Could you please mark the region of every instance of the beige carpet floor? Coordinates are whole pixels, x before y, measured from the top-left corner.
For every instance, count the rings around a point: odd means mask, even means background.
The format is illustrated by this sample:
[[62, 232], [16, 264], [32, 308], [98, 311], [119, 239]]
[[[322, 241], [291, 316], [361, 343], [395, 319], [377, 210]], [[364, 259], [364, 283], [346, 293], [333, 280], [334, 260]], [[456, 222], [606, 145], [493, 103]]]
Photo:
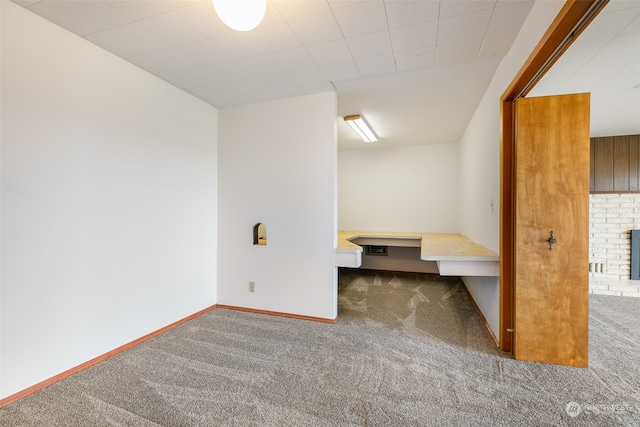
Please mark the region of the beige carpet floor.
[[590, 296], [590, 369], [584, 369], [518, 362], [496, 350], [458, 279], [444, 279], [434, 275], [343, 270], [340, 274], [339, 307], [340, 321], [335, 325], [220, 309], [216, 309], [73, 376], [0, 409], [0, 426], [562, 426], [640, 426], [640, 299], [594, 295]]

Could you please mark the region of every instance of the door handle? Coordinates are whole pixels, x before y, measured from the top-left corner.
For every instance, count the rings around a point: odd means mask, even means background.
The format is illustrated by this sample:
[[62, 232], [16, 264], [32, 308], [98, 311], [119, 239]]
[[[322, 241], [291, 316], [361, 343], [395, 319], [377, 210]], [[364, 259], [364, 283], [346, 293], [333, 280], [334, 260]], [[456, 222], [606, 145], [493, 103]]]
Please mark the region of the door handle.
[[556, 238], [555, 237], [554, 232], [552, 229], [550, 232], [550, 238], [547, 240], [549, 244], [549, 249], [550, 251], [554, 248], [553, 247], [557, 242]]

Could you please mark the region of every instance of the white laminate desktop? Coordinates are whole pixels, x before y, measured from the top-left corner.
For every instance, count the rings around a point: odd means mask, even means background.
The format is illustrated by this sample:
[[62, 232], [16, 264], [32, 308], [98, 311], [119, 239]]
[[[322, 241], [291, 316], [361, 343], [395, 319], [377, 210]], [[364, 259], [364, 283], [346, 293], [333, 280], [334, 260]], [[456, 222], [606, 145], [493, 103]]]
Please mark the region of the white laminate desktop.
[[334, 265], [340, 267], [348, 267], [355, 268], [360, 267], [362, 260], [362, 247], [352, 242], [357, 239], [373, 239], [382, 246], [387, 239], [397, 246], [401, 245], [402, 239], [407, 239], [408, 246], [414, 246], [414, 240], [420, 239], [421, 252], [420, 259], [427, 261], [436, 261], [440, 275], [447, 276], [499, 276], [499, 257], [496, 253], [458, 233], [430, 233], [408, 232], [344, 231], [339, 231], [337, 247], [334, 251]]

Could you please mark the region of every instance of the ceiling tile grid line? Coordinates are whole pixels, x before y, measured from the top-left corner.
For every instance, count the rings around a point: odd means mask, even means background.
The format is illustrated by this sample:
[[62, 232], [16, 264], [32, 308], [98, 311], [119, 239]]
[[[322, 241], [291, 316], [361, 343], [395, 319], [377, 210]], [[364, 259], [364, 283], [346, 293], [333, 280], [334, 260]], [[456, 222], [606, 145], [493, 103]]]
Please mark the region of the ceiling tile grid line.
[[[301, 42], [308, 55], [313, 59], [315, 65], [323, 74], [327, 82], [361, 76], [360, 70], [355, 62], [354, 54], [349, 44], [346, 40], [344, 32], [337, 19], [334, 9], [327, 3], [328, 9], [318, 13], [306, 15], [302, 18], [305, 22], [312, 22], [315, 26], [318, 15], [322, 14], [324, 20], [329, 22], [329, 36], [326, 35], [327, 27], [325, 26], [318, 29], [323, 36], [315, 35], [311, 43], [305, 43]], [[319, 63], [313, 55], [313, 46], [329, 43], [340, 43], [339, 50], [336, 54], [329, 50], [314, 50], [319, 57], [323, 59], [319, 62], [327, 62], [323, 64]], [[288, 25], [295, 34], [296, 32], [292, 25], [287, 21]], [[275, 7], [279, 10], [278, 4], [281, 4], [285, 2], [275, 2]]]
[[591, 92], [591, 137], [609, 136], [640, 133], [640, 8], [637, 0], [612, 0], [605, 8], [561, 57], [533, 89], [528, 96], [543, 96], [564, 93]]
[[[315, 93], [335, 89], [335, 82], [354, 82], [359, 79], [394, 75], [401, 80], [405, 78], [402, 73], [436, 67], [438, 63], [472, 61], [477, 59], [482, 41], [488, 30], [489, 18], [478, 19], [478, 15], [489, 16], [499, 3], [495, 0], [463, 1], [459, 2], [383, 0], [351, 1], [318, 0], [304, 1], [269, 0], [266, 15], [261, 25], [250, 33], [237, 33], [224, 26], [217, 17], [210, 0], [171, 0], [162, 2], [126, 0], [115, 2], [107, 0], [46, 1], [14, 0], [37, 13], [176, 86], [219, 108], [241, 104]], [[438, 48], [438, 39], [462, 37], [445, 50]], [[480, 21], [479, 29], [470, 37], [468, 27]], [[448, 34], [443, 34], [442, 21], [450, 20]], [[394, 91], [393, 84], [384, 90]], [[504, 41], [508, 47], [513, 40]]]
[[[248, 76], [237, 62], [244, 59], [284, 52], [302, 47], [313, 63], [324, 75], [327, 82], [350, 78], [399, 71], [398, 61], [402, 70], [433, 66], [435, 57], [423, 49], [437, 46], [438, 20], [442, 11], [441, 2], [384, 2], [379, 0], [355, 2], [313, 2], [316, 8], [315, 13], [298, 13], [290, 22], [284, 18], [287, 3], [291, 6], [292, 2], [272, 1], [269, 16], [261, 31], [271, 35], [278, 49], [264, 50], [268, 43], [243, 44], [243, 38], [251, 39], [230, 31], [216, 30], [214, 35], [204, 32], [187, 34], [178, 28], [183, 19], [207, 13], [192, 13], [197, 10], [211, 14], [213, 9], [210, 0], [169, 3], [171, 6], [145, 16], [138, 14], [127, 22], [119, 16], [96, 25], [103, 30], [87, 34], [85, 38], [145, 69], [197, 95], [195, 88], [209, 86], [200, 80], [189, 83], [179, 76], [195, 75], [200, 69], [200, 76], [211, 65], [239, 69], [240, 73], [214, 72], [212, 78], [223, 76], [222, 81], [234, 81]], [[71, 14], [86, 19], [95, 17], [108, 8], [122, 12], [126, 7], [114, 8], [106, 2], [96, 1], [95, 12], [89, 13], [85, 3], [64, 3]], [[418, 26], [425, 20], [432, 22], [422, 34], [409, 33], [403, 38], [401, 32], [413, 29], [406, 22], [407, 11], [425, 9], [426, 5], [430, 12], [414, 19]], [[467, 6], [447, 13], [447, 18], [474, 15], [476, 9], [483, 11], [496, 6], [493, 0], [471, 9]], [[318, 52], [317, 44], [340, 40], [344, 43], [333, 59], [331, 51]], [[403, 7], [405, 16], [404, 20], [396, 14], [394, 21], [398, 30], [392, 38], [388, 8], [397, 11]], [[290, 72], [293, 67], [284, 66], [279, 69], [266, 67], [272, 72], [263, 72], [258, 75], [267, 75]], [[303, 24], [316, 23], [316, 28], [309, 30], [307, 24], [296, 28], [295, 19], [304, 19]], [[275, 37], [273, 28], [282, 24], [279, 37]], [[457, 52], [452, 59], [460, 61], [466, 59]], [[326, 35], [327, 28], [336, 28], [333, 34]], [[411, 44], [410, 40], [420, 40], [425, 38], [430, 40]], [[472, 51], [480, 49], [476, 41]], [[324, 16], [324, 21], [317, 23], [319, 16]], [[398, 46], [394, 49], [393, 38]], [[132, 2], [117, 2], [126, 5]]]
[[[534, 4], [534, 0], [267, 0], [267, 11], [263, 21], [253, 32], [238, 33], [225, 26], [217, 16], [210, 0], [11, 0], [19, 5], [218, 108], [329, 91], [337, 91], [339, 113], [365, 113], [372, 124], [380, 127], [382, 136], [376, 147], [452, 142], [458, 140], [474, 108], [449, 104], [446, 95], [464, 88], [471, 103], [483, 94], [501, 59], [509, 50]], [[577, 80], [589, 85], [595, 113], [610, 118], [617, 104], [637, 109], [640, 92], [637, 74], [640, 16], [639, 0], [612, 0], [574, 45], [575, 49], [586, 48], [582, 53], [567, 53], [567, 64], [556, 63], [556, 77], [550, 73], [540, 82], [538, 90], [558, 88], [584, 89]], [[357, 139], [339, 126], [338, 133], [339, 147], [361, 149]], [[624, 129], [634, 129], [635, 123], [628, 123]], [[633, 111], [627, 111], [624, 115], [633, 118]], [[608, 124], [601, 129], [613, 129]]]

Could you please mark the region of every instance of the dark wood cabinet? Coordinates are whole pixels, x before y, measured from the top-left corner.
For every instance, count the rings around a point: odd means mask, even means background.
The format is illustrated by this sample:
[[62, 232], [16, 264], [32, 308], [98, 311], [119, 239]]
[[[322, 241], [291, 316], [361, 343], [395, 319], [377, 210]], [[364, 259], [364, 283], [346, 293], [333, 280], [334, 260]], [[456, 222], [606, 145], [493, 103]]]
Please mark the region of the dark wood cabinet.
[[640, 135], [620, 136], [591, 138], [591, 151], [590, 192], [595, 193], [617, 193], [640, 192]]
[[629, 192], [640, 192], [640, 135], [632, 135], [629, 141]]

